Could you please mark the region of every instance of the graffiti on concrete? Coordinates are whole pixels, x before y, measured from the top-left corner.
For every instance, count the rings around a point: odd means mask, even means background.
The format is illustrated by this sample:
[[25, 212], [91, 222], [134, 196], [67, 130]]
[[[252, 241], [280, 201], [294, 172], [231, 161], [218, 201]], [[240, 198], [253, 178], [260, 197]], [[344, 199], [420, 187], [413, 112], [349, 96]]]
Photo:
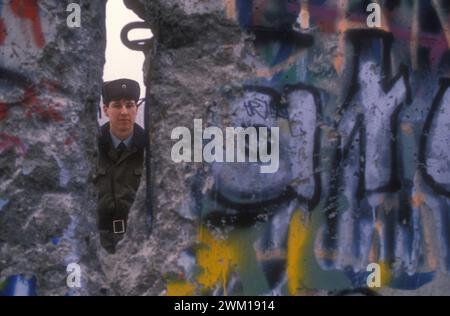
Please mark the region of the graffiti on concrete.
[[[80, 139], [83, 134], [79, 120], [86, 104], [80, 103], [78, 94], [99, 82], [89, 79], [91, 74], [87, 69], [93, 69], [96, 62], [88, 51], [77, 61], [73, 60], [74, 51], [89, 42], [94, 30], [89, 30], [89, 36], [81, 39], [71, 30], [66, 28], [65, 17], [57, 12], [65, 13], [65, 3], [54, 1], [13, 0], [0, 2], [0, 174], [1, 241], [9, 248], [1, 253], [4, 263], [0, 270], [0, 294], [5, 295], [36, 295], [39, 281], [42, 290], [42, 270], [44, 265], [37, 258], [48, 255], [46, 241], [55, 247], [66, 247], [63, 251], [55, 251], [53, 266], [65, 264], [64, 260], [75, 260], [80, 252], [77, 237], [82, 216], [78, 213], [71, 214], [68, 221], [62, 219], [75, 209], [78, 203], [71, 199], [87, 190], [83, 188], [80, 192], [77, 188], [85, 187], [89, 162], [80, 146]], [[51, 211], [59, 203], [67, 203], [65, 207], [59, 208], [56, 214]], [[49, 192], [57, 196], [62, 192], [67, 193], [50, 201]], [[84, 65], [90, 57], [91, 63], [88, 68]], [[31, 280], [22, 275], [35, 275]], [[15, 254], [20, 244], [20, 255]], [[84, 34], [81, 29], [78, 34]], [[64, 38], [59, 37], [64, 32]]]
[[418, 168], [414, 180], [415, 184], [413, 196], [414, 223], [420, 233], [415, 240], [415, 263], [417, 266], [421, 249], [426, 255], [425, 260], [429, 269], [436, 269], [440, 267], [446, 271], [450, 269], [450, 220], [448, 212], [449, 199], [448, 174], [449, 159], [448, 150], [448, 132], [450, 121], [448, 108], [449, 104], [449, 89], [450, 83], [449, 78], [442, 78], [423, 126], [423, 132], [420, 138], [418, 157]]
[[36, 0], [12, 0], [10, 4], [12, 13], [17, 17], [24, 20], [29, 20], [28, 22], [32, 31], [33, 37], [34, 42], [37, 47], [42, 48], [45, 44], [45, 40], [41, 24], [39, 12], [38, 1]]
[[61, 106], [61, 104], [52, 100], [42, 96], [42, 91], [53, 91], [58, 89], [58, 84], [50, 80], [43, 81], [40, 86], [36, 86], [28, 77], [14, 71], [0, 67], [0, 90], [2, 93], [2, 99], [0, 103], [0, 120], [7, 118], [9, 110], [15, 106], [24, 106], [25, 110], [24, 116], [27, 118], [37, 117], [44, 121], [57, 122], [63, 122], [64, 120], [57, 108]]
[[[401, 181], [398, 177], [399, 159], [397, 151], [397, 136], [398, 116], [404, 102], [410, 98], [408, 69], [401, 64], [399, 73], [392, 79], [391, 74], [390, 57], [391, 37], [384, 32], [366, 31], [348, 33], [350, 41], [355, 48], [352, 79], [343, 106], [338, 109], [338, 119], [337, 126], [339, 141], [334, 170], [336, 182], [332, 184], [327, 212], [328, 219], [327, 235], [325, 242], [329, 245], [333, 243], [343, 245], [336, 255], [345, 262], [337, 263], [341, 266], [347, 264], [354, 266], [357, 260], [362, 260], [357, 268], [362, 269], [369, 264], [369, 251], [374, 242], [363, 239], [366, 233], [371, 239], [372, 233], [367, 234], [370, 228], [363, 226], [374, 221], [374, 213], [384, 212], [379, 208], [385, 192], [395, 193], [401, 189]], [[389, 260], [386, 256], [393, 255], [393, 227], [388, 228], [394, 218], [382, 221], [383, 230], [379, 232], [381, 247], [385, 252], [378, 257]], [[340, 189], [348, 207], [340, 207]], [[355, 246], [348, 247], [351, 243]]]
[[368, 264], [377, 263], [381, 268], [382, 288], [416, 290], [433, 281], [438, 270], [448, 272], [450, 245], [448, 205], [449, 191], [449, 151], [448, 80], [442, 80], [439, 87], [438, 78], [448, 76], [450, 35], [448, 26], [449, 4], [438, 1], [395, 1], [384, 4], [380, 28], [372, 29], [366, 25], [366, 1], [258, 1], [225, 1], [225, 15], [237, 22], [243, 30], [253, 36], [252, 51], [247, 58], [256, 75], [240, 83], [243, 89], [227, 93], [227, 119], [235, 126], [280, 126], [280, 167], [278, 173], [268, 176], [257, 173], [255, 165], [212, 164], [188, 181], [191, 188], [190, 216], [197, 216], [201, 222], [196, 245], [186, 251], [178, 260], [184, 276], [168, 283], [168, 294], [289, 294], [344, 293], [367, 288]]
[[0, 296], [37, 296], [36, 289], [36, 277], [27, 278], [26, 276], [22, 275], [14, 275], [9, 277], [4, 281], [0, 285]]
[[57, 108], [62, 106], [59, 102], [44, 95], [59, 91], [60, 84], [49, 77], [38, 80], [31, 79], [36, 77], [35, 63], [42, 57], [46, 43], [46, 35], [49, 40], [53, 40], [55, 32], [44, 33], [44, 30], [50, 30], [49, 17], [43, 13], [37, 0], [15, 0], [0, 4], [0, 44], [2, 48], [0, 52], [0, 89], [2, 96], [0, 102], [0, 121], [7, 117], [11, 107], [22, 106], [26, 107], [25, 117], [30, 118], [37, 117], [45, 121], [61, 123], [64, 119]]

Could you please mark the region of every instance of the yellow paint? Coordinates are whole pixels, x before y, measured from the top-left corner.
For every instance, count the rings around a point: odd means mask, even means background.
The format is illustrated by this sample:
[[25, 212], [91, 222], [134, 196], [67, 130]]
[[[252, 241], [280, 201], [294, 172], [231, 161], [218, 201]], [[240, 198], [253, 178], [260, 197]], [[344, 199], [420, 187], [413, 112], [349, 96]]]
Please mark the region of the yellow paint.
[[197, 251], [197, 257], [198, 265], [201, 269], [201, 273], [197, 276], [197, 282], [203, 287], [208, 290], [212, 289], [219, 283], [222, 287], [225, 295], [227, 296], [226, 287], [230, 273], [238, 263], [239, 247], [239, 241], [235, 241], [227, 239], [221, 239], [214, 236], [205, 228], [201, 227], [200, 230], [199, 239], [200, 245]]
[[380, 265], [381, 277], [381, 287], [385, 287], [389, 285], [391, 283], [393, 275], [388, 263], [381, 261], [378, 264]]
[[289, 228], [287, 247], [287, 271], [286, 269], [288, 284], [288, 290], [290, 295], [298, 295], [303, 287], [305, 276], [304, 262], [306, 254], [306, 247], [310, 238], [310, 233], [303, 218], [300, 210], [297, 210], [292, 216]]
[[169, 281], [167, 285], [167, 295], [170, 296], [192, 296], [196, 294], [195, 291], [195, 286], [192, 284], [186, 281]]
[[[393, 274], [389, 264], [383, 261], [378, 261], [380, 262], [372, 261], [377, 263], [379, 267], [380, 276], [380, 287], [372, 287], [371, 289], [376, 291], [377, 290], [381, 289], [381, 288], [389, 286], [392, 281], [393, 277]], [[368, 272], [372, 273], [372, 271], [368, 270]]]

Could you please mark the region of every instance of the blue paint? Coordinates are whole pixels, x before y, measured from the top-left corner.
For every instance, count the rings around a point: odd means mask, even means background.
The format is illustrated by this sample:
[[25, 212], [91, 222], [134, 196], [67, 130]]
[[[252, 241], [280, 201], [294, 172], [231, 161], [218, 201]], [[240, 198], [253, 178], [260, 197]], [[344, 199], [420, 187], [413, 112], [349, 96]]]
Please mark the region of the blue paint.
[[9, 202], [9, 200], [7, 199], [0, 199], [0, 211], [2, 211], [3, 207], [7, 205]]
[[435, 272], [416, 273], [411, 276], [404, 272], [398, 276], [394, 278], [389, 286], [394, 289], [405, 290], [416, 290], [433, 280]]
[[372, 51], [374, 55], [375, 60], [380, 61], [382, 61], [383, 56], [382, 55], [383, 50], [382, 43], [381, 41], [372, 41]]
[[351, 283], [354, 288], [363, 288], [367, 287], [367, 279], [371, 273], [371, 272], [364, 271], [354, 272], [352, 268], [347, 268], [345, 271], [345, 275], [347, 276]]
[[15, 275], [7, 278], [3, 286], [3, 290], [0, 291], [0, 296], [37, 296], [36, 289], [36, 277], [34, 276], [29, 279], [22, 275]]
[[[402, 272], [394, 277], [391, 282], [387, 286], [390, 288], [402, 290], [416, 290], [433, 280], [435, 272], [418, 273], [412, 275], [408, 275], [406, 272]], [[366, 271], [354, 272], [350, 269], [346, 270], [346, 274], [355, 288], [362, 288], [367, 287], [367, 279], [371, 273]], [[383, 285], [383, 279], [382, 282]]]
[[76, 296], [78, 294], [76, 289], [70, 289], [63, 295], [66, 296]]
[[271, 67], [273, 67], [282, 62], [286, 60], [295, 52], [294, 49], [294, 45], [293, 45], [289, 43], [281, 43], [281, 46], [277, 54], [273, 60], [271, 64]]
[[61, 239], [61, 237], [56, 236], [51, 238], [51, 242], [55, 245], [58, 245]]
[[238, 21], [239, 25], [243, 28], [248, 28], [252, 26], [253, 0], [238, 0], [236, 1], [236, 5], [238, 16]]

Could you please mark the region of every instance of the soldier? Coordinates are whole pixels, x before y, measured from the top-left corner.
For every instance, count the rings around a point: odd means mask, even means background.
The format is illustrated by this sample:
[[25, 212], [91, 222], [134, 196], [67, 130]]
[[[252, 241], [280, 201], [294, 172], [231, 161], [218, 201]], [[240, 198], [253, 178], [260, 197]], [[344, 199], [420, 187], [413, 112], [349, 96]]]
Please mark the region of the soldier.
[[127, 222], [129, 210], [134, 200], [140, 181], [143, 168], [145, 137], [144, 129], [135, 123], [138, 107], [140, 92], [139, 84], [135, 81], [127, 79], [119, 79], [104, 83], [102, 91], [104, 113], [110, 120], [100, 127], [98, 143], [99, 157], [95, 181], [98, 192], [98, 224], [101, 245], [111, 254], [115, 253], [116, 244], [123, 238], [127, 228]]

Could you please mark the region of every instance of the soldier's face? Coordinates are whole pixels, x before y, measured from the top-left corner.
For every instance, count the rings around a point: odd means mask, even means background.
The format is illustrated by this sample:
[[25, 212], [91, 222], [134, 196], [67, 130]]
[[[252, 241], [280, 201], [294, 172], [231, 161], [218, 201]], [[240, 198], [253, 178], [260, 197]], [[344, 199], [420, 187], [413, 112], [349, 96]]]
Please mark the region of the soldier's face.
[[110, 129], [116, 136], [121, 137], [125, 137], [131, 134], [136, 119], [137, 111], [137, 106], [135, 100], [127, 100], [123, 99], [119, 101], [111, 101], [108, 105], [104, 105], [104, 109], [105, 115], [109, 118], [110, 122]]

